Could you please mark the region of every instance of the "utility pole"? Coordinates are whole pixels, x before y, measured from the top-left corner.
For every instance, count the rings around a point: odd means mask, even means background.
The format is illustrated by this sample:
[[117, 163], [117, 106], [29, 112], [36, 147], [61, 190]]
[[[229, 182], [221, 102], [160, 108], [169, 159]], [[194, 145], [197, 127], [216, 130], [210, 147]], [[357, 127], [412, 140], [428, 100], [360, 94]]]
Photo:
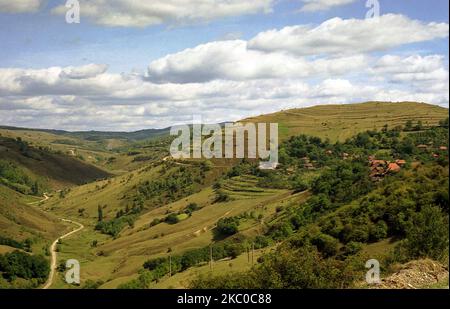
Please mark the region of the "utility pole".
[[252, 266], [254, 263], [254, 243], [252, 243], [252, 255], [251, 253], [252, 259]]
[[210, 270], [212, 270], [213, 259], [212, 244], [210, 246]]

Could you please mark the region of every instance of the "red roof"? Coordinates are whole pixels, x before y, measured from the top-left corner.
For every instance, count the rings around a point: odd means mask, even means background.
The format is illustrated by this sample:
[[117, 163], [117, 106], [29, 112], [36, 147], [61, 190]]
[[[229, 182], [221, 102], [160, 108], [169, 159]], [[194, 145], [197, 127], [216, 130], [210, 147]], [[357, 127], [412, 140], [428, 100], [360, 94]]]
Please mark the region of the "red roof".
[[401, 170], [401, 167], [396, 163], [390, 163], [388, 167], [388, 171], [390, 171], [397, 172]]
[[384, 165], [386, 164], [386, 161], [384, 160], [372, 160], [371, 163], [373, 166]]

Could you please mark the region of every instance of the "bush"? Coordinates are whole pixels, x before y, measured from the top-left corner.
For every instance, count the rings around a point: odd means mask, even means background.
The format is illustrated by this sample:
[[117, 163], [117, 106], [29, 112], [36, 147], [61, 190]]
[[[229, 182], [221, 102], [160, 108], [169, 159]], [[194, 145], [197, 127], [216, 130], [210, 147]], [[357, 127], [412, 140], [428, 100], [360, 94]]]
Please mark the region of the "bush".
[[216, 228], [218, 233], [225, 236], [228, 236], [236, 234], [238, 232], [238, 228], [240, 223], [238, 218], [234, 217], [230, 217], [228, 218], [224, 218], [219, 220]]
[[449, 241], [449, 229], [448, 216], [444, 217], [441, 210], [435, 206], [425, 206], [420, 212], [415, 214], [409, 222], [406, 232], [406, 239], [403, 244], [410, 259], [414, 259], [418, 258], [427, 257], [438, 260], [443, 258], [446, 255], [448, 255]]
[[179, 220], [180, 222], [178, 215], [176, 213], [172, 213], [170, 214], [165, 218], [165, 222], [169, 224], [175, 224], [179, 223]]
[[46, 278], [47, 278], [50, 271], [50, 267], [48, 261], [42, 256], [30, 255], [26, 253], [18, 251], [13, 251], [15, 252], [4, 254], [6, 255], [0, 255], [0, 272], [5, 279], [12, 280], [17, 277], [25, 279], [37, 279], [41, 283], [45, 282]]
[[311, 240], [311, 244], [315, 245], [321, 254], [322, 253], [325, 257], [329, 257], [335, 255], [338, 251], [338, 249], [339, 241], [334, 238], [331, 236], [324, 234], [320, 234], [316, 236]]
[[370, 240], [374, 241], [378, 241], [386, 238], [388, 233], [388, 227], [386, 223], [382, 220], [379, 220], [375, 225], [371, 226], [370, 231]]
[[230, 195], [222, 191], [218, 191], [216, 194], [215, 202], [218, 203], [227, 202], [231, 200]]
[[352, 265], [348, 262], [331, 259], [324, 259], [314, 247], [304, 247], [297, 250], [285, 249], [278, 250], [276, 253], [268, 255], [262, 260], [262, 264], [248, 272], [221, 276], [200, 276], [193, 280], [190, 288], [199, 289], [309, 289], [332, 288], [343, 288], [350, 287], [357, 274]]

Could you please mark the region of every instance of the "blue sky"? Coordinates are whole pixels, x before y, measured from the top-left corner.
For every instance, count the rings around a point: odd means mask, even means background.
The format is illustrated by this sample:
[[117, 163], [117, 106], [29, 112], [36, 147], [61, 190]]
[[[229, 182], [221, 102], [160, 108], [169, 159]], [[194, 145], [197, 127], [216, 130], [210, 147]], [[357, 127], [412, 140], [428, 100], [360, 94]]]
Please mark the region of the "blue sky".
[[[134, 69], [143, 70], [151, 61], [168, 54], [211, 41], [222, 39], [232, 34], [247, 40], [263, 30], [298, 24], [319, 23], [337, 16], [344, 18], [363, 18], [367, 11], [364, 1], [357, 1], [348, 5], [317, 13], [299, 12], [301, 5], [300, 1], [291, 0], [279, 1], [272, 13], [232, 17], [208, 23], [186, 26], [171, 26], [165, 25], [143, 28], [129, 28], [103, 27], [84, 20], [81, 12], [82, 23], [78, 24], [66, 24], [64, 16], [50, 14], [50, 9], [66, 1], [51, 0], [38, 14], [0, 14], [0, 37], [3, 48], [0, 49], [1, 67], [42, 68], [52, 66], [79, 65], [89, 63], [108, 63], [113, 72], [127, 72]], [[398, 13], [423, 21], [448, 22], [449, 1], [444, 0], [433, 0], [429, 1], [417, 0], [380, 0], [381, 13]], [[416, 48], [428, 52], [446, 53], [448, 49], [448, 39], [438, 42], [417, 44]]]
[[[136, 10], [125, 11], [127, 0], [116, 0], [124, 6], [114, 11], [114, 5], [103, 8], [97, 4], [102, 0], [92, 0], [101, 9], [94, 14], [84, 14], [87, 1], [81, 1], [81, 24], [66, 24], [64, 14], [54, 12], [55, 7], [64, 5], [65, 1], [21, 0], [42, 4], [29, 12], [13, 7], [4, 0], [0, 0], [0, 69], [4, 68], [3, 79], [12, 83], [31, 75], [27, 70], [42, 70], [43, 76], [50, 67], [73, 68], [89, 65], [107, 65], [107, 70], [87, 74], [86, 79], [95, 78], [101, 85], [122, 75], [126, 82], [119, 83], [164, 93], [155, 97], [149, 94], [134, 96], [136, 89], [124, 89], [116, 96], [107, 96], [100, 88], [82, 94], [77, 87], [80, 80], [49, 81], [33, 80], [33, 86], [26, 90], [0, 88], [0, 110], [15, 111], [15, 116], [0, 116], [0, 123], [25, 126], [45, 126], [36, 115], [62, 129], [89, 129], [93, 125], [98, 129], [119, 129], [130, 130], [165, 125], [185, 119], [176, 113], [183, 107], [186, 113], [202, 113], [206, 105], [211, 109], [203, 116], [209, 120], [225, 120], [222, 115], [238, 119], [245, 116], [287, 107], [307, 106], [335, 100], [339, 103], [350, 103], [371, 98], [369, 93], [376, 93], [375, 87], [383, 88], [387, 93], [379, 98], [417, 98], [448, 107], [448, 90], [441, 83], [448, 83], [448, 35], [442, 34], [442, 25], [448, 25], [448, 1], [440, 0], [425, 1], [413, 0], [379, 1], [382, 15], [393, 14], [395, 21], [411, 26], [411, 31], [426, 31], [412, 42], [403, 39], [411, 34], [407, 31], [399, 34], [399, 43], [353, 53], [354, 57], [366, 57], [369, 65], [357, 67], [345, 74], [338, 70], [315, 70], [319, 63], [303, 63], [320, 59], [330, 61], [322, 65], [328, 68], [335, 59], [344, 61], [346, 56], [334, 53], [314, 54], [314, 47], [321, 43], [320, 38], [311, 38], [311, 43], [299, 41], [298, 51], [295, 44], [267, 50], [265, 41], [258, 41], [253, 48], [243, 51], [242, 57], [236, 52], [242, 45], [226, 45], [239, 59], [224, 59], [232, 63], [242, 63], [246, 67], [245, 57], [261, 56], [261, 62], [288, 60], [314, 71], [300, 75], [275, 73], [273, 68], [259, 68], [256, 64], [241, 74], [226, 71], [229, 67], [210, 73], [207, 66], [216, 64], [208, 57], [219, 57], [223, 41], [241, 41], [251, 44], [258, 35], [272, 29], [279, 30], [291, 26], [303, 26], [312, 29], [336, 17], [341, 18], [336, 23], [343, 26], [343, 21], [354, 19], [364, 22], [367, 9], [363, 0], [341, 0], [344, 4], [306, 12], [300, 9], [309, 1], [295, 0], [260, 0], [268, 5], [263, 8], [258, 7], [258, 1], [250, 0], [249, 8], [239, 8], [209, 20], [209, 13], [216, 10], [208, 8], [193, 20], [183, 18], [192, 14], [189, 1], [175, 13], [182, 17], [175, 22], [164, 15], [162, 21], [155, 24], [117, 26], [109, 18], [105, 25], [101, 15], [122, 13], [137, 20]], [[223, 96], [220, 103], [210, 97], [207, 89], [216, 89], [222, 95], [224, 86], [218, 82], [223, 81], [238, 87], [271, 87], [282, 93], [283, 103], [268, 94], [259, 95], [247, 89], [240, 95]], [[348, 82], [356, 87], [364, 81], [368, 95], [357, 93], [345, 96], [339, 93], [327, 96], [318, 95], [321, 90], [325, 93], [332, 91], [325, 85], [350, 87]], [[413, 84], [419, 80], [441, 85], [431, 93]], [[203, 48], [197, 54], [183, 53], [186, 48], [195, 48], [210, 43], [218, 48]], [[165, 94], [178, 88], [186, 91], [188, 98], [172, 97]], [[156, 14], [150, 4], [159, 1], [148, 1], [141, 14]], [[106, 117], [106, 106], [117, 110], [113, 117]], [[181, 63], [194, 63], [197, 67], [172, 67]], [[386, 72], [398, 74], [396, 80], [387, 80]], [[70, 104], [83, 107], [81, 112], [70, 108]], [[400, 69], [397, 65], [400, 61], [411, 68]], [[61, 83], [58, 89], [50, 89], [50, 84]], [[229, 101], [242, 99], [241, 104], [233, 103], [231, 109]], [[355, 29], [349, 37], [362, 35]], [[441, 30], [432, 29], [434, 23], [441, 25]], [[307, 94], [303, 98], [298, 92], [303, 88]], [[291, 33], [289, 39], [302, 40]], [[223, 0], [211, 0], [210, 3], [219, 3]], [[313, 50], [304, 54], [306, 47]], [[381, 64], [371, 67], [370, 62]], [[102, 117], [115, 120], [106, 122]], [[139, 81], [131, 79], [139, 75]], [[225, 52], [220, 59], [228, 56]], [[354, 59], [346, 59], [354, 64]]]

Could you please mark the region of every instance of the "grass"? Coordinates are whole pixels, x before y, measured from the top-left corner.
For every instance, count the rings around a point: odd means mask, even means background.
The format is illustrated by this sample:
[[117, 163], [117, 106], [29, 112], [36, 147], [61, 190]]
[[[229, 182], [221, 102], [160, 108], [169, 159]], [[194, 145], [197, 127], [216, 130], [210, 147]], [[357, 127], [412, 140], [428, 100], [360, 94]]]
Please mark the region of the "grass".
[[279, 129], [280, 139], [284, 140], [294, 135], [304, 134], [309, 135], [316, 136], [333, 141], [342, 141], [359, 133], [367, 130], [380, 129], [386, 124], [390, 127], [394, 127], [398, 125], [404, 126], [409, 119], [416, 123], [420, 119], [425, 126], [435, 125], [441, 120], [448, 117], [448, 109], [433, 105], [422, 103], [405, 102], [399, 103], [373, 102], [359, 104], [327, 105], [316, 106], [308, 108], [293, 109], [246, 119], [242, 122], [252, 122], [279, 123]]
[[46, 183], [54, 190], [63, 188], [69, 186], [80, 185], [98, 179], [108, 177], [109, 173], [101, 169], [71, 157], [61, 154], [51, 152], [46, 149], [40, 148], [30, 145], [26, 147], [26, 151], [21, 149], [21, 144], [9, 138], [0, 137], [0, 157], [4, 160], [11, 161], [26, 171], [27, 174], [34, 176], [33, 178], [47, 179]]
[[228, 274], [231, 272], [243, 272], [249, 270], [256, 264], [259, 257], [273, 250], [273, 248], [264, 248], [266, 249], [255, 250], [253, 256], [253, 265], [252, 263], [252, 257], [246, 253], [243, 254], [234, 259], [226, 259], [213, 262], [212, 267], [207, 263], [200, 266], [191, 268], [183, 272], [175, 274], [171, 277], [167, 276], [163, 278], [153, 285], [151, 288], [158, 289], [184, 289], [189, 288], [190, 282], [198, 276], [203, 275], [223, 275]]
[[[118, 210], [122, 210], [131, 203], [137, 185], [142, 182], [162, 178], [161, 170], [165, 168], [170, 170], [183, 166], [187, 168], [200, 169], [199, 162], [192, 160], [159, 164], [164, 154], [161, 144], [147, 148], [144, 143], [135, 146], [141, 156], [155, 154], [151, 161], [134, 161], [136, 156], [127, 151], [129, 145], [114, 139], [94, 142], [63, 136], [69, 140], [61, 142], [62, 137], [48, 133], [36, 131], [12, 131], [16, 134], [38, 145], [49, 145], [61, 150], [76, 149], [87, 161], [115, 173], [111, 178], [72, 187], [62, 199], [57, 192], [42, 205], [30, 206], [25, 204], [38, 200], [0, 186], [0, 232], [20, 240], [31, 236], [42, 238], [32, 249], [38, 252], [67, 229], [55, 216], [72, 219], [85, 225], [85, 230], [64, 240], [59, 247], [58, 262], [76, 258], [81, 264], [81, 280], [105, 281], [101, 288], [113, 288], [134, 278], [146, 260], [171, 254], [181, 254], [187, 250], [207, 246], [214, 240], [214, 228], [219, 219], [253, 212], [251, 218], [242, 219], [238, 233], [251, 237], [259, 235], [267, 225], [281, 219], [288, 208], [300, 205], [310, 196], [309, 192], [294, 194], [288, 190], [267, 189], [259, 187], [257, 177], [246, 175], [231, 178], [222, 182], [222, 190], [232, 198], [229, 202], [215, 203], [216, 192], [210, 185], [232, 166], [237, 160], [212, 159], [212, 170], [206, 172], [202, 184], [196, 185], [195, 193], [171, 203], [158, 207], [147, 201], [145, 207], [132, 226], [127, 226], [116, 239], [93, 230], [97, 222], [98, 205], [102, 205], [104, 219], [109, 220], [115, 217]], [[431, 105], [411, 103], [368, 103], [356, 105], [332, 105], [286, 111], [247, 119], [251, 121], [279, 123], [281, 140], [297, 134], [309, 134], [332, 140], [342, 140], [364, 130], [380, 128], [386, 123], [390, 126], [403, 125], [408, 120], [422, 120], [424, 125], [434, 124], [447, 116], [448, 110]], [[60, 187], [95, 179], [91, 175], [96, 168], [78, 160], [62, 155], [46, 155], [41, 163], [32, 162], [26, 158], [17, 159], [17, 152], [5, 151], [9, 144], [0, 148], [0, 153], [36, 174], [51, 177]], [[196, 274], [207, 274], [210, 270], [208, 265], [203, 265], [161, 280], [155, 288], [185, 288]], [[251, 269], [246, 254], [235, 259], [215, 262], [213, 268], [214, 274]], [[149, 224], [156, 219], [163, 219], [170, 213], [182, 212], [191, 203], [195, 203], [201, 208], [190, 215], [179, 214], [180, 222], [172, 225], [163, 223], [153, 226]], [[364, 246], [363, 253], [375, 257], [382, 256], [396, 244], [388, 240]], [[59, 273], [53, 288], [72, 288], [64, 282], [63, 274]], [[309, 182], [318, 176], [319, 171], [304, 173], [305, 181]], [[121, 152], [114, 153], [106, 148], [120, 147]], [[89, 177], [81, 180], [80, 173]], [[5, 136], [5, 130], [0, 130], [1, 135]], [[56, 169], [57, 165], [63, 166], [61, 170]], [[61, 181], [63, 176], [70, 180]], [[264, 252], [257, 251], [256, 257]], [[38, 207], [48, 211], [43, 213]], [[109, 157], [116, 158], [108, 162]]]

